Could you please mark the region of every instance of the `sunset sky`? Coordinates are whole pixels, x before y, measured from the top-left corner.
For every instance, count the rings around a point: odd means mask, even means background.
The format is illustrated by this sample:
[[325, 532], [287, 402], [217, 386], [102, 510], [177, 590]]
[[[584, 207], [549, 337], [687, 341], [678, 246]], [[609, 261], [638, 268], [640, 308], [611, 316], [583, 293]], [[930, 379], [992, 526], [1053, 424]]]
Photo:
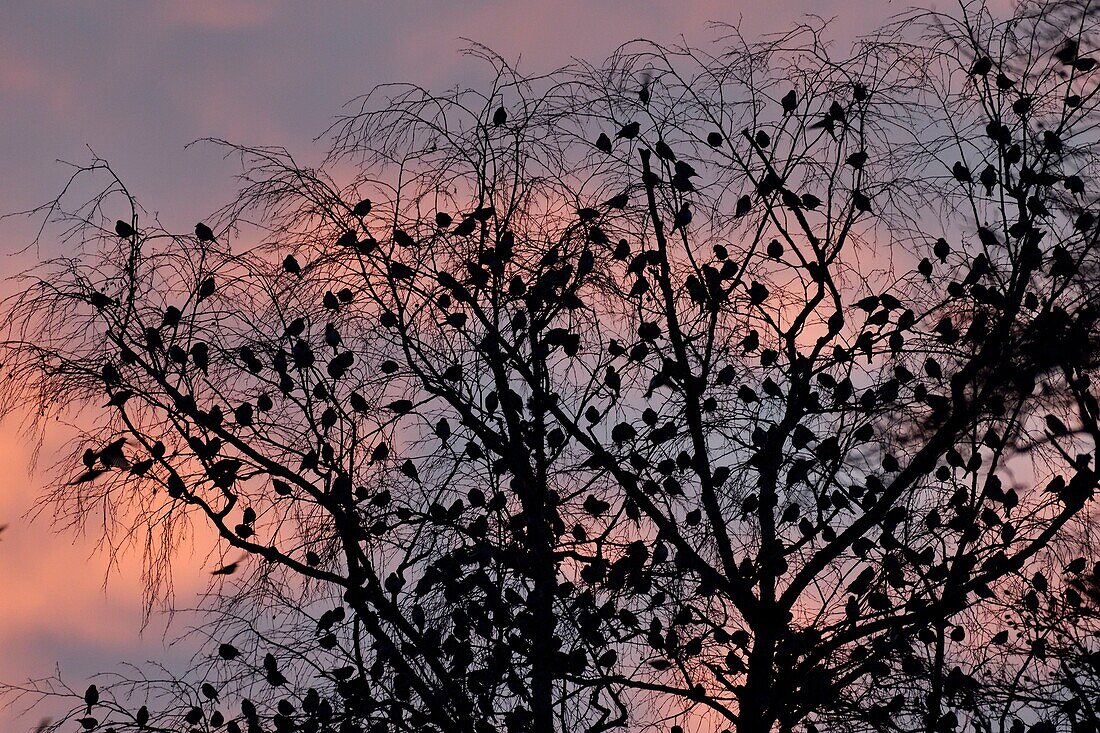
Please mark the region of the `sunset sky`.
[[[622, 42], [641, 37], [669, 42], [681, 35], [701, 45], [714, 35], [706, 21], [741, 22], [746, 35], [783, 30], [807, 12], [834, 18], [833, 36], [844, 40], [871, 29], [909, 4], [879, 0], [769, 0], [765, 2], [620, 0], [574, 2], [418, 0], [295, 2], [280, 0], [171, 0], [72, 2], [68, 0], [5, 0], [0, 6], [0, 212], [21, 211], [54, 197], [66, 179], [66, 167], [56, 161], [86, 162], [91, 150], [109, 161], [148, 211], [158, 212], [165, 227], [185, 232], [232, 195], [234, 164], [209, 147], [184, 148], [189, 141], [208, 136], [249, 143], [284, 145], [307, 163], [321, 155], [322, 145], [312, 142], [346, 101], [382, 82], [411, 81], [436, 90], [474, 82], [480, 68], [458, 54], [466, 38], [486, 44], [528, 71], [545, 71], [579, 57], [598, 62]], [[141, 571], [136, 557], [120, 565], [104, 586], [107, 561], [95, 552], [95, 536], [80, 538], [53, 530], [46, 516], [31, 524], [23, 517], [42, 490], [42, 475], [28, 470], [30, 449], [11, 418], [0, 425], [0, 463], [7, 471], [0, 493], [0, 523], [10, 525], [0, 538], [0, 680], [11, 682], [52, 673], [56, 662], [75, 688], [83, 688], [92, 672], [109, 670], [122, 660], [183, 658], [184, 651], [164, 652], [162, 619], [139, 636]], [[6, 277], [33, 263], [34, 251], [15, 256], [33, 236], [37, 223], [20, 217], [0, 220], [1, 270]], [[177, 576], [177, 604], [186, 607], [209, 578], [204, 546], [196, 546], [193, 556], [182, 556]], [[38, 719], [34, 714], [14, 723], [12, 711], [0, 711], [0, 731], [32, 730]], [[38, 255], [60, 254], [61, 250], [47, 240]], [[166, 634], [169, 639], [186, 630], [179, 622]]]

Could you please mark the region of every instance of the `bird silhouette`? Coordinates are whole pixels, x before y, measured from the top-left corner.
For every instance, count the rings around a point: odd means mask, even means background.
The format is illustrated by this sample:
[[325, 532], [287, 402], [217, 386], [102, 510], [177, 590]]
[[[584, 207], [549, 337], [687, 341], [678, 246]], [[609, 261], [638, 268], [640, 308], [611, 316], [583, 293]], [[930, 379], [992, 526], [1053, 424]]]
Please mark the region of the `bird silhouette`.
[[664, 160], [672, 161], [676, 161], [676, 155], [672, 150], [663, 140], [659, 139], [655, 145], [654, 150], [658, 157]]
[[692, 165], [682, 160], [675, 160], [674, 165], [675, 175], [679, 177], [686, 178], [696, 177], [699, 175]]
[[91, 684], [86, 690], [84, 696], [84, 700], [86, 704], [86, 715], [90, 713], [93, 707], [99, 703], [100, 695], [97, 687], [95, 684]]
[[606, 134], [601, 132], [595, 143], [595, 147], [599, 150], [605, 153], [612, 153], [612, 143], [610, 139]]
[[622, 126], [620, 130], [616, 134], [616, 138], [631, 139], [636, 138], [640, 130], [640, 123], [636, 122], [631, 122]]
[[105, 473], [107, 469], [99, 468], [89, 468], [78, 476], [73, 480], [69, 482], [70, 487], [90, 482], [94, 480]]
[[864, 166], [868, 159], [868, 154], [864, 151], [860, 150], [851, 154], [847, 157], [845, 162], [850, 166], [858, 170]]
[[852, 197], [853, 207], [858, 211], [868, 213], [872, 211], [871, 200], [862, 192], [858, 190], [852, 190]]
[[275, 686], [285, 685], [288, 679], [279, 671], [277, 661], [273, 654], [269, 653], [265, 656], [263, 664], [266, 679], [270, 685]]
[[781, 99], [781, 104], [785, 115], [786, 114], [792, 114], [797, 108], [797, 94], [796, 90], [792, 89]]
[[991, 165], [986, 165], [986, 166], [979, 175], [979, 182], [985, 187], [987, 195], [991, 195], [998, 180], [997, 170]]
[[134, 228], [128, 223], [122, 220], [116, 221], [114, 229], [117, 235], [121, 238], [128, 238], [134, 236], [136, 232]]
[[197, 299], [201, 301], [213, 295], [216, 290], [216, 282], [213, 276], [211, 276], [204, 279], [199, 285], [197, 292]]
[[616, 195], [604, 202], [604, 205], [609, 208], [621, 210], [625, 208], [629, 201], [629, 194], [624, 192], [624, 193]]
[[583, 503], [583, 507], [586, 513], [597, 517], [602, 515], [608, 511], [611, 506], [608, 502], [604, 501], [593, 495], [589, 495]]
[[754, 305], [758, 305], [764, 302], [767, 298], [769, 294], [769, 290], [762, 284], [757, 281], [753, 281], [748, 290], [750, 302]]
[[123, 453], [123, 447], [127, 442], [125, 437], [114, 440], [105, 446], [99, 451], [98, 456], [100, 461], [105, 467], [112, 468], [116, 467], [123, 468], [128, 467], [129, 463], [126, 459]]
[[918, 264], [917, 268], [919, 273], [924, 277], [926, 281], [930, 282], [933, 271], [933, 267], [929, 259], [925, 256]]
[[284, 259], [282, 264], [285, 271], [293, 275], [300, 275], [301, 271], [301, 266], [293, 254], [288, 254]]
[[504, 125], [508, 117], [506, 109], [503, 107], [499, 107], [494, 113], [492, 120], [492, 124], [496, 127]]
[[196, 238], [201, 242], [210, 242], [215, 240], [214, 234], [210, 227], [201, 222], [196, 224], [194, 230]]
[[983, 56], [975, 61], [970, 70], [970, 74], [976, 76], [984, 76], [992, 70], [992, 60], [987, 56]]
[[674, 217], [672, 232], [685, 228], [690, 224], [693, 218], [692, 212], [687, 202], [683, 202]]
[[110, 395], [109, 401], [103, 406], [106, 407], [113, 406], [122, 407], [134, 394], [132, 390], [118, 390]]
[[452, 231], [452, 234], [459, 236], [467, 236], [473, 233], [477, 227], [478, 223], [478, 220], [472, 216], [468, 216], [461, 221]]
[[831, 136], [835, 138], [835, 120], [830, 115], [826, 114], [818, 121], [808, 126], [808, 130], [821, 129], [827, 132]]
[[238, 570], [243, 558], [242, 559], [221, 566], [215, 570], [211, 571], [211, 575], [220, 576], [228, 576], [233, 574]]
[[372, 208], [372, 202], [368, 199], [364, 199], [355, 204], [352, 210], [353, 215], [361, 218], [369, 214]]
[[744, 216], [752, 209], [752, 198], [748, 195], [742, 195], [738, 200], [735, 206], [734, 217], [739, 218]]

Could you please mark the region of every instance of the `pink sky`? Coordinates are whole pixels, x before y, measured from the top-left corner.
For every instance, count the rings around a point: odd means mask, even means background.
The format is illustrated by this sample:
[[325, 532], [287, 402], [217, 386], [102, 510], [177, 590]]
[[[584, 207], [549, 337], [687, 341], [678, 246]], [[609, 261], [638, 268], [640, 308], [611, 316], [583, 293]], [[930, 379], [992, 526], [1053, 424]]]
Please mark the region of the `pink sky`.
[[[5, 0], [0, 6], [0, 156], [0, 213], [24, 209], [53, 197], [67, 173], [55, 160], [87, 161], [87, 145], [110, 162], [148, 210], [159, 212], [166, 227], [186, 230], [230, 196], [234, 166], [210, 148], [183, 149], [193, 139], [211, 135], [247, 143], [284, 145], [307, 161], [322, 151], [312, 140], [346, 101], [380, 82], [411, 81], [439, 89], [476, 80], [478, 65], [458, 55], [464, 37], [484, 43], [529, 71], [546, 71], [575, 57], [601, 61], [617, 44], [639, 37], [704, 44], [712, 35], [705, 21], [741, 22], [747, 34], [782, 30], [808, 12], [835, 18], [834, 35], [845, 39], [870, 29], [909, 4], [872, 0], [769, 0], [765, 2], [593, 0], [563, 2], [420, 0], [293, 2], [286, 0], [106, 0], [77, 4], [65, 0]], [[28, 470], [29, 449], [10, 420], [0, 424], [0, 461], [9, 476], [0, 491], [0, 524], [10, 524], [0, 540], [0, 680], [13, 681], [51, 673], [56, 662], [81, 690], [91, 672], [111, 669], [118, 661], [165, 657], [159, 623], [139, 637], [141, 577], [136, 557], [124, 563], [104, 588], [105, 559], [94, 553], [94, 539], [56, 533], [44, 519], [30, 525], [22, 518], [41, 489], [42, 477]], [[34, 231], [29, 221], [0, 220], [0, 272], [7, 276], [30, 264], [26, 256], [7, 256], [25, 245]], [[205, 547], [181, 558], [177, 578], [178, 602], [185, 606], [206, 580]], [[0, 731], [32, 730], [37, 716], [14, 721], [10, 711], [0, 711]], [[47, 241], [41, 255], [60, 252]]]

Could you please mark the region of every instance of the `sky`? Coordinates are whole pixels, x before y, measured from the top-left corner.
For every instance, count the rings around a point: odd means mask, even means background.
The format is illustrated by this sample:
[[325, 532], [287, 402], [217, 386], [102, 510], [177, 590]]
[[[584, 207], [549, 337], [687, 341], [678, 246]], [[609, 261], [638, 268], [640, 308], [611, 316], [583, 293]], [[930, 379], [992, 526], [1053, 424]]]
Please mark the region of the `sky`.
[[[55, 197], [68, 174], [61, 161], [87, 162], [91, 151], [108, 160], [148, 211], [158, 212], [165, 227], [185, 231], [233, 196], [235, 165], [211, 147], [184, 147], [193, 140], [211, 136], [244, 143], [283, 145], [307, 162], [324, 152], [315, 139], [345, 102], [382, 82], [407, 81], [438, 90], [471, 83], [481, 69], [459, 53], [467, 38], [485, 44], [529, 72], [548, 71], [576, 57], [601, 61], [619, 44], [637, 37], [702, 44], [712, 37], [707, 21], [740, 22], [746, 35], [784, 30], [808, 13], [834, 19], [833, 36], [844, 40], [872, 29], [910, 4], [883, 0], [769, 0], [765, 2], [621, 0], [548, 1], [338, 0], [101, 0], [77, 3], [66, 0], [3, 0], [0, 13], [0, 214], [27, 209]], [[0, 485], [0, 523], [9, 525], [0, 540], [0, 681], [11, 682], [51, 674], [56, 664], [75, 689], [83, 689], [90, 674], [115, 668], [116, 662], [186, 658], [184, 649], [165, 650], [165, 641], [186, 630], [178, 622], [165, 631], [165, 619], [159, 617], [141, 634], [140, 562], [126, 558], [105, 583], [106, 559], [95, 551], [96, 536], [78, 537], [54, 529], [46, 516], [32, 523], [23, 517], [43, 490], [43, 475], [29, 468], [30, 446], [19, 434], [16, 419], [0, 422], [0, 460], [8, 479]], [[0, 275], [5, 278], [32, 264], [33, 250], [17, 255], [34, 235], [35, 222], [17, 217], [0, 220]], [[206, 548], [196, 545], [193, 553], [183, 552], [177, 570], [177, 603], [185, 607], [210, 577]], [[33, 730], [37, 714], [15, 720], [13, 711], [0, 710], [0, 731]], [[45, 241], [39, 254], [61, 254], [58, 244]]]

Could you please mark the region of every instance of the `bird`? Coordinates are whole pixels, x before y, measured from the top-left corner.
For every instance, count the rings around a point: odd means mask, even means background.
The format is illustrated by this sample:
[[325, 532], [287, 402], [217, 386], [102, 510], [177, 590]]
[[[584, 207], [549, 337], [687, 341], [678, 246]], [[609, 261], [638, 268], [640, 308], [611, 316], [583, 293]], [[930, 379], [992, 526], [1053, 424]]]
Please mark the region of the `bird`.
[[390, 573], [384, 581], [384, 586], [387, 591], [392, 594], [397, 594], [402, 589], [405, 584], [404, 578], [400, 575], [396, 573]]
[[723, 137], [721, 133], [717, 132], [710, 132], [707, 137], [707, 143], [712, 147], [717, 148], [723, 144]]
[[68, 485], [73, 486], [91, 482], [106, 472], [106, 469], [98, 468], [89, 468], [72, 481], [70, 481]]
[[203, 280], [199, 285], [197, 292], [198, 300], [202, 300], [213, 295], [216, 289], [216, 282], [213, 276], [210, 276]]
[[353, 215], [361, 218], [370, 213], [372, 206], [372, 201], [368, 199], [364, 199], [355, 204], [352, 210]]
[[451, 428], [449, 423], [445, 418], [441, 418], [437, 423], [434, 429], [435, 434], [440, 440], [445, 441], [451, 436]]
[[84, 696], [84, 700], [87, 706], [86, 709], [86, 714], [90, 714], [93, 707], [98, 704], [100, 697], [98, 689], [95, 684], [91, 684], [86, 690]]
[[301, 266], [293, 254], [288, 254], [284, 259], [282, 264], [285, 271], [293, 275], [300, 275], [301, 271]]
[[753, 305], [760, 305], [768, 297], [769, 293], [768, 289], [762, 284], [754, 280], [748, 290], [750, 301]]
[[127, 390], [119, 390], [110, 395], [109, 402], [102, 406], [106, 407], [113, 406], [122, 407], [134, 394], [132, 390]]
[[264, 661], [265, 675], [266, 679], [271, 686], [280, 686], [287, 683], [287, 678], [278, 670], [276, 658], [269, 652], [265, 657]]
[[683, 202], [674, 217], [674, 223], [671, 231], [675, 232], [676, 230], [686, 228], [692, 221], [693, 215], [687, 202]]
[[593, 516], [599, 516], [607, 512], [611, 507], [610, 503], [602, 500], [593, 495], [589, 495], [584, 502], [583, 505], [585, 512]]
[[595, 147], [599, 150], [605, 153], [612, 153], [612, 144], [610, 139], [605, 133], [601, 132], [595, 143]]
[[125, 437], [114, 440], [105, 446], [99, 451], [98, 456], [101, 463], [107, 468], [112, 468], [116, 467], [123, 468], [129, 467], [129, 462], [125, 457], [122, 450], [127, 441]]
[[234, 574], [237, 570], [241, 561], [239, 560], [224, 565], [212, 571], [211, 570], [211, 575], [222, 576], [226, 576]]
[[830, 115], [826, 114], [816, 123], [809, 125], [808, 129], [822, 129], [835, 139], [835, 120]]
[[992, 60], [987, 56], [983, 56], [975, 61], [969, 73], [974, 76], [983, 76], [989, 73], [992, 68]]
[[121, 238], [128, 238], [133, 236], [136, 232], [134, 228], [128, 223], [122, 220], [117, 220], [114, 228], [117, 235]]
[[616, 138], [633, 139], [637, 136], [640, 130], [640, 123], [636, 122], [625, 123], [616, 134]]
[[739, 218], [744, 216], [751, 210], [752, 204], [752, 198], [748, 195], [742, 195], [738, 200], [735, 207], [734, 217]]
[[781, 104], [785, 114], [790, 114], [794, 112], [797, 107], [797, 95], [796, 90], [792, 89], [781, 99]]
[[668, 145], [660, 138], [655, 145], [654, 150], [658, 157], [664, 160], [672, 161], [676, 161], [676, 155]]
[[624, 209], [629, 201], [629, 194], [624, 192], [613, 197], [604, 202], [604, 205], [613, 209]]
[[695, 177], [699, 175], [692, 165], [682, 160], [676, 160], [674, 164], [675, 175], [679, 177], [686, 178]]
[[933, 272], [933, 267], [929, 259], [925, 256], [920, 262], [917, 267], [919, 273], [924, 277], [926, 281], [931, 281], [931, 276]]
[[210, 242], [215, 240], [214, 234], [210, 227], [203, 223], [200, 222], [196, 224], [194, 229], [196, 238], [201, 242]]
[[473, 216], [469, 216], [457, 225], [452, 231], [453, 234], [459, 236], [467, 236], [473, 233], [477, 227], [478, 221]]
[[1077, 58], [1079, 49], [1079, 44], [1075, 41], [1069, 38], [1060, 49], [1053, 54], [1056, 59], [1065, 65], [1073, 65]]
[[849, 155], [846, 159], [846, 163], [850, 166], [858, 170], [862, 168], [868, 159], [868, 155], [865, 151], [861, 150]]
[[503, 107], [498, 107], [493, 116], [492, 122], [495, 127], [499, 127], [505, 124], [507, 120], [507, 110]]
[[964, 183], [968, 183], [972, 182], [972, 176], [968, 167], [961, 161], [956, 161], [952, 168], [952, 176], [958, 181]]
[[946, 258], [950, 254], [951, 250], [949, 243], [943, 238], [939, 238], [933, 245], [933, 254], [939, 259], [941, 263], [946, 262]]
[[979, 177], [980, 183], [985, 187], [987, 195], [991, 195], [998, 180], [998, 175], [996, 169], [991, 165], [987, 165], [982, 171]]
[[855, 209], [861, 212], [872, 212], [870, 197], [858, 190], [852, 190], [852, 201]]

